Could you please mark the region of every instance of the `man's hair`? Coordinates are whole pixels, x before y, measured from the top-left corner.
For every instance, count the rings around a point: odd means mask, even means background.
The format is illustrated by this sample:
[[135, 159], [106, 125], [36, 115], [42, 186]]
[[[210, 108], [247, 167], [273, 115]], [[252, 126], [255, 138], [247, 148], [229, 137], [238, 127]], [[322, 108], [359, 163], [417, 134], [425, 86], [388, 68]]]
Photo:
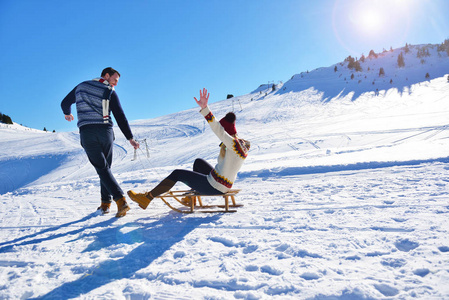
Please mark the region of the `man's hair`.
[[119, 72], [111, 67], [108, 67], [104, 69], [101, 74], [101, 77], [103, 77], [107, 74], [110, 74], [108, 75], [113, 76], [116, 72], [119, 76], [119, 77], [121, 76]]

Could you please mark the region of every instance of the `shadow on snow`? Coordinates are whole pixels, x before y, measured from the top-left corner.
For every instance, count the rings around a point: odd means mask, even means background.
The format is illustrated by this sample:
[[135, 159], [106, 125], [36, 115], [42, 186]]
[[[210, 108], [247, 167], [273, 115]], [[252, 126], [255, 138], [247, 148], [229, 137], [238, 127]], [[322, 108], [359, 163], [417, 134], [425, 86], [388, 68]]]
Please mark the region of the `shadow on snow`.
[[32, 182], [49, 173], [60, 166], [67, 157], [64, 155], [40, 155], [42, 156], [24, 157], [4, 161], [0, 161], [0, 194], [3, 194], [14, 191]]
[[[11, 251], [16, 246], [21, 246], [33, 244], [38, 244], [44, 241], [52, 240], [61, 237], [80, 233], [86, 230], [86, 229], [97, 228], [101, 226], [106, 226], [113, 223], [116, 220], [111, 219], [101, 223], [97, 223], [93, 225], [85, 227], [75, 230], [69, 232], [65, 231], [61, 233], [53, 233], [59, 230], [80, 223], [85, 222], [98, 214], [92, 213], [81, 219], [75, 221], [45, 229], [39, 232], [21, 237], [14, 240], [0, 243], [0, 253]], [[38, 236], [42, 236], [47, 233], [52, 233], [51, 236], [46, 237], [38, 238]], [[28, 241], [20, 242], [32, 238], [36, 238]]]
[[[140, 244], [136, 248], [120, 259], [111, 259], [103, 262], [93, 268], [89, 273], [74, 281], [65, 283], [46, 294], [33, 299], [44, 299], [75, 298], [116, 280], [124, 279], [133, 277], [137, 271], [147, 267], [155, 260], [160, 257], [175, 244], [181, 241], [192, 231], [203, 224], [211, 223], [217, 221], [222, 215], [216, 214], [211, 216], [189, 217], [170, 212], [167, 216], [148, 224], [148, 218], [137, 220], [133, 222], [118, 226], [109, 226], [118, 219], [112, 218], [106, 221], [87, 226], [71, 231], [23, 242], [19, 244], [0, 247], [0, 253], [11, 250], [13, 246], [35, 244], [65, 236], [80, 234], [77, 238], [69, 242], [75, 242], [80, 239], [92, 237], [94, 241], [82, 252], [97, 251], [114, 245], [125, 244]], [[21, 238], [5, 243], [12, 243], [29, 238], [34, 238], [40, 235], [61, 229], [87, 220], [94, 215], [90, 215], [77, 221], [58, 226]], [[90, 233], [90, 229], [107, 227], [99, 232]]]

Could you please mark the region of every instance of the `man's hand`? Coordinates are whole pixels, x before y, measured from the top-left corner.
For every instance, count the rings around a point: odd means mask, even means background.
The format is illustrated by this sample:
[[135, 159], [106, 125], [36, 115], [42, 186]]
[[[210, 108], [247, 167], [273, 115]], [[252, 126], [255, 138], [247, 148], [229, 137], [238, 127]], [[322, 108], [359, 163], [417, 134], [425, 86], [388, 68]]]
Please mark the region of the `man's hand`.
[[207, 93], [207, 89], [203, 88], [202, 92], [200, 89], [200, 100], [196, 100], [198, 99], [195, 97], [194, 98], [197, 104], [203, 109], [208, 105], [209, 94]]
[[74, 116], [71, 114], [69, 115], [65, 115], [65, 119], [70, 122], [74, 120]]
[[133, 139], [131, 139], [129, 140], [130, 144], [135, 148], [133, 149], [138, 149], [140, 146], [140, 144], [136, 141]]

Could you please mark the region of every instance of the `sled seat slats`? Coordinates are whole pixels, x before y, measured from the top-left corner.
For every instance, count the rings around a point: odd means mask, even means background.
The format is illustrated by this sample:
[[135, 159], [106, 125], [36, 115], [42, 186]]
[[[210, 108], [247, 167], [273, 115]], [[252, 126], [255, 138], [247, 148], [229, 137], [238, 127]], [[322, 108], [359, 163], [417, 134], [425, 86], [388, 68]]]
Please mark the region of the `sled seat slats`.
[[[222, 212], [226, 213], [231, 212], [236, 212], [237, 210], [229, 208], [236, 208], [244, 206], [236, 203], [235, 198], [236, 194], [241, 190], [237, 189], [233, 189], [224, 194], [208, 195], [203, 195], [191, 190], [185, 190], [169, 191], [160, 195], [154, 198], [159, 198], [168, 206], [172, 209], [178, 212], [183, 213], [191, 213], [198, 212], [205, 213]], [[203, 205], [202, 197], [223, 197], [224, 201], [224, 205]], [[190, 210], [182, 209], [178, 209], [172, 206], [166, 198], [172, 198], [181, 204]], [[221, 210], [209, 210], [214, 208], [221, 208]]]

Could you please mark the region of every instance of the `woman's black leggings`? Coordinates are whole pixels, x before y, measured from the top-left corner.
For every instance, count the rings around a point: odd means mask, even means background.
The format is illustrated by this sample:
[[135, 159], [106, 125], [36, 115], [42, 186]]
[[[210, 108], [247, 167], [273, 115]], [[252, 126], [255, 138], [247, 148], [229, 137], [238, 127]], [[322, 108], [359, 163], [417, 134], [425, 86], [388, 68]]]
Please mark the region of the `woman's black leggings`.
[[213, 168], [209, 163], [202, 159], [196, 159], [193, 166], [193, 171], [188, 170], [178, 169], [175, 170], [166, 178], [175, 182], [182, 182], [194, 190], [204, 195], [209, 195], [224, 194], [218, 190], [211, 186], [207, 179], [208, 175]]

